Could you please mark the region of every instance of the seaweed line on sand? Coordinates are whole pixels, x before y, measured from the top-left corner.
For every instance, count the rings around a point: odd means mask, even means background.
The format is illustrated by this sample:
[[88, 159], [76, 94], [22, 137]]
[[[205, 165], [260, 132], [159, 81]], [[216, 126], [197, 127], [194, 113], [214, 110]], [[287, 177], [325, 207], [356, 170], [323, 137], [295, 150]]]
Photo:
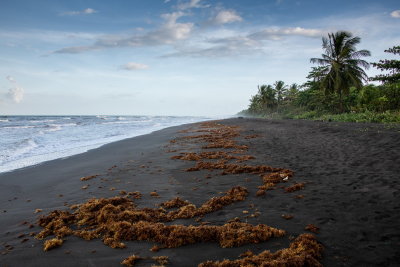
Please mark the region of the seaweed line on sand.
[[242, 259], [232, 260], [227, 260], [212, 262], [214, 261], [207, 261], [199, 264], [199, 267], [239, 267], [243, 266], [250, 267], [259, 267], [257, 266], [268, 267], [293, 266], [323, 266], [318, 260], [321, 258], [323, 247], [316, 241], [314, 236], [310, 234], [302, 234], [295, 239], [290, 245], [289, 248], [282, 249], [272, 254], [269, 250], [265, 250], [259, 254], [256, 255], [249, 251], [241, 255]]
[[248, 243], [257, 243], [267, 240], [271, 237], [285, 235], [284, 231], [261, 224], [256, 226], [246, 223], [234, 222], [219, 226], [203, 226], [165, 225], [164, 222], [204, 215], [220, 209], [235, 202], [244, 200], [248, 194], [245, 188], [239, 186], [229, 189], [224, 196], [213, 197], [198, 207], [189, 202], [177, 198], [160, 204], [166, 208], [179, 207], [175, 210], [168, 211], [163, 208], [144, 208], [138, 209], [131, 199], [123, 197], [115, 197], [107, 199], [91, 199], [85, 203], [75, 206], [76, 210], [72, 213], [66, 211], [56, 210], [45, 216], [40, 217], [38, 224], [44, 228], [36, 237], [41, 240], [51, 235], [61, 238], [66, 236], [73, 235], [89, 240], [96, 238], [101, 238], [105, 244], [113, 248], [124, 248], [125, 244], [121, 241], [134, 240], [146, 240], [160, 243], [168, 248], [199, 242], [219, 242], [222, 247], [228, 247], [237, 246]]
[[[204, 223], [196, 225], [165, 224], [178, 219], [200, 218], [206, 214], [211, 213], [235, 202], [245, 200], [248, 194], [247, 188], [236, 186], [226, 192], [223, 196], [213, 197], [198, 207], [192, 203], [177, 197], [161, 203], [158, 208], [137, 208], [132, 198], [137, 199], [141, 198], [140, 192], [132, 192], [128, 193], [124, 190], [120, 191], [121, 196], [109, 198], [93, 198], [84, 203], [71, 206], [72, 211], [60, 210], [55, 210], [46, 215], [39, 218], [38, 223], [43, 229], [35, 238], [44, 239], [51, 235], [56, 237], [44, 241], [44, 251], [63, 245], [64, 237], [72, 235], [88, 240], [100, 238], [104, 244], [113, 248], [126, 248], [124, 241], [142, 240], [159, 243], [150, 250], [157, 251], [161, 248], [174, 248], [189, 244], [204, 242], [215, 242], [225, 248], [239, 246], [246, 244], [263, 242], [275, 237], [283, 237], [286, 231], [262, 224], [254, 225], [234, 220], [229, 221], [222, 225], [208, 225]], [[200, 123], [197, 130], [192, 128], [180, 132], [185, 133], [193, 132], [201, 134], [190, 136], [185, 136], [170, 141], [170, 145], [182, 145], [182, 142], [201, 143], [200, 149], [227, 149], [223, 151], [205, 151], [198, 153], [192, 153], [184, 152], [171, 158], [176, 159], [196, 161], [196, 165], [185, 171], [197, 171], [203, 169], [212, 170], [217, 169], [222, 170], [221, 175], [247, 173], [260, 175], [264, 184], [258, 187], [257, 196], [265, 195], [266, 190], [274, 189], [276, 184], [287, 181], [294, 174], [291, 170], [280, 168], [275, 168], [265, 165], [242, 165], [228, 162], [234, 160], [241, 162], [254, 159], [254, 156], [242, 154], [249, 149], [247, 145], [239, 145], [234, 138], [240, 137], [239, 126], [227, 126], [213, 122]], [[237, 260], [209, 261], [200, 264], [201, 267], [240, 266], [321, 266], [318, 260], [321, 256], [322, 247], [311, 234], [301, 234], [289, 246], [274, 253], [264, 251], [257, 255], [250, 252], [245, 253], [242, 258]], [[135, 254], [121, 261], [122, 265], [133, 266], [138, 260], [145, 259]], [[163, 256], [153, 258], [163, 267], [168, 262], [168, 258]], [[304, 183], [285, 188], [290, 192], [304, 188]], [[99, 175], [81, 177], [82, 181], [91, 180]], [[243, 138], [247, 140], [258, 137], [258, 135], [248, 135]], [[215, 162], [204, 161], [204, 159], [219, 160]], [[155, 190], [151, 195], [157, 197]]]

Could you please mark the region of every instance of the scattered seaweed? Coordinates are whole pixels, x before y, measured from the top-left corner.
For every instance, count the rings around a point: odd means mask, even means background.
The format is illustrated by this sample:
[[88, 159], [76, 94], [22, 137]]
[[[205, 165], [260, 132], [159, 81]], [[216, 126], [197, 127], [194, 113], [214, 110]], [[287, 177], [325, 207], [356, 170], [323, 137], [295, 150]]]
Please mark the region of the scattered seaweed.
[[176, 208], [178, 208], [191, 204], [190, 202], [183, 200], [179, 197], [177, 197], [175, 198], [170, 200], [162, 203], [159, 205], [167, 209]]
[[289, 220], [293, 218], [294, 218], [294, 216], [289, 214], [282, 214], [281, 217], [287, 220]]
[[158, 252], [160, 249], [160, 247], [156, 245], [155, 245], [149, 250], [153, 252]]
[[305, 230], [307, 230], [314, 233], [319, 233], [319, 227], [318, 227], [313, 224], [308, 224], [305, 228]]
[[178, 159], [192, 161], [199, 161], [203, 159], [222, 159], [231, 160], [233, 159], [238, 161], [239, 162], [247, 161], [255, 158], [254, 156], [246, 155], [241, 156], [233, 155], [223, 151], [213, 151], [211, 152], [204, 152], [198, 153], [190, 152], [183, 152], [179, 154], [181, 155], [172, 156], [171, 159]]
[[216, 162], [212, 162], [198, 161], [195, 166], [190, 168], [186, 169], [187, 172], [198, 171], [204, 169], [210, 170], [219, 169], [223, 170], [222, 175], [231, 174], [251, 173], [252, 174], [261, 174], [267, 172], [274, 172], [282, 171], [285, 169], [279, 168], [274, 168], [270, 166], [264, 165], [255, 165], [257, 166], [248, 165], [230, 164], [225, 160], [220, 160]]
[[157, 263], [161, 265], [161, 266], [166, 265], [169, 263], [169, 259], [168, 256], [155, 256], [151, 258], [157, 262]]
[[322, 245], [320, 245], [312, 234], [303, 234], [299, 236], [290, 244], [289, 248], [282, 249], [272, 254], [268, 249], [256, 255], [249, 251], [239, 255], [243, 258], [235, 260], [211, 261], [204, 262], [198, 265], [200, 267], [239, 267], [243, 266], [250, 267], [263, 266], [267, 267], [294, 266], [310, 266], [321, 267], [322, 265], [318, 260], [320, 260], [323, 249]]
[[[113, 248], [124, 248], [125, 244], [120, 240], [130, 241], [135, 240], [150, 241], [159, 243], [168, 248], [172, 248], [200, 242], [217, 242], [223, 248], [238, 246], [250, 243], [257, 243], [265, 241], [273, 237], [280, 237], [284, 235], [285, 231], [261, 224], [255, 226], [247, 223], [233, 222], [218, 226], [205, 225], [195, 226], [191, 225], [187, 226], [183, 225], [167, 225], [163, 223], [140, 220], [136, 222], [132, 222], [121, 220], [114, 221], [111, 215], [104, 224], [91, 225], [92, 230], [75, 230], [67, 229], [65, 225], [58, 229], [55, 233], [50, 229], [46, 229], [46, 233], [37, 236], [38, 238], [48, 234], [62, 235], [68, 233], [72, 234], [88, 240], [95, 238], [102, 238], [104, 244]], [[57, 227], [56, 223], [51, 226]]]
[[260, 189], [256, 192], [256, 196], [261, 196], [266, 194], [266, 190], [262, 189]]
[[[201, 218], [205, 215], [221, 209], [235, 202], [245, 200], [248, 194], [247, 188], [236, 186], [226, 192], [223, 196], [213, 197], [199, 206], [177, 197], [159, 204], [158, 208], [138, 208], [132, 199], [141, 199], [141, 192], [128, 192], [124, 190], [119, 191], [121, 197], [91, 199], [84, 203], [70, 207], [72, 211], [55, 210], [47, 215], [39, 218], [38, 223], [43, 229], [35, 238], [43, 239], [49, 236], [55, 236], [55, 238], [45, 241], [45, 251], [54, 247], [61, 246], [63, 242], [62, 238], [71, 235], [79, 237], [86, 240], [101, 239], [104, 244], [112, 248], [126, 248], [125, 241], [143, 240], [158, 243], [149, 250], [156, 252], [161, 248], [173, 248], [201, 242], [214, 242], [225, 248], [239, 246], [246, 244], [263, 242], [273, 237], [280, 237], [285, 235], [285, 231], [262, 224], [254, 225], [242, 222], [238, 217], [222, 225], [212, 225], [208, 222], [201, 222]], [[189, 140], [193, 143], [202, 143], [201, 149], [229, 149], [224, 151], [183, 152], [170, 158], [197, 162], [195, 166], [185, 171], [214, 170], [222, 170], [221, 175], [246, 173], [251, 174], [259, 174], [264, 184], [258, 187], [257, 196], [265, 195], [266, 191], [275, 188], [278, 183], [286, 182], [294, 174], [291, 170], [263, 165], [234, 164], [228, 161], [235, 159], [238, 163], [254, 159], [252, 155], [244, 155], [249, 146], [237, 144], [235, 138], [240, 136], [239, 127], [222, 125], [215, 122], [201, 123], [198, 130], [188, 129], [182, 133], [195, 132], [201, 134], [179, 137], [170, 141], [170, 146]], [[289, 247], [273, 253], [266, 251], [256, 255], [249, 251], [241, 255], [242, 259], [232, 261], [226, 260], [219, 262], [208, 261], [199, 265], [204, 267], [215, 266], [320, 266], [318, 260], [321, 254], [322, 248], [311, 234], [302, 234]], [[178, 219], [195, 218], [199, 225], [165, 224]], [[132, 266], [142, 257], [133, 255], [121, 261], [121, 265]], [[168, 256], [152, 257], [161, 266], [168, 264]], [[296, 184], [284, 189], [288, 192], [296, 191], [303, 188], [305, 184]], [[260, 212], [256, 209], [253, 214], [246, 210], [242, 211], [246, 218], [259, 216]], [[81, 177], [82, 182], [92, 179], [99, 175]], [[248, 135], [243, 138], [249, 140], [258, 137], [258, 135]], [[149, 194], [153, 197], [160, 197], [155, 191]], [[292, 215], [281, 215], [286, 219], [291, 219]], [[150, 168], [142, 164], [140, 168]], [[205, 178], [211, 178], [210, 173]], [[205, 159], [218, 161], [204, 161]], [[176, 152], [175, 149], [167, 152]], [[117, 190], [110, 187], [111, 191]]]
[[304, 189], [305, 185], [304, 183], [297, 183], [289, 187], [285, 188], [285, 192], [289, 192], [288, 193], [296, 191], [303, 189]]
[[128, 194], [126, 195], [130, 196], [135, 199], [140, 199], [142, 198], [142, 194], [138, 191], [133, 191], [135, 192], [128, 192]]
[[152, 192], [150, 192], [150, 196], [153, 197], [159, 198], [160, 197], [158, 193], [154, 191]]
[[95, 178], [99, 176], [98, 174], [94, 174], [96, 175], [91, 175], [80, 178], [81, 181], [87, 181]]
[[143, 259], [139, 256], [135, 255], [132, 255], [124, 259], [121, 263], [121, 264], [129, 267], [133, 267], [135, 263], [136, 262], [141, 259]]
[[60, 246], [63, 244], [63, 240], [58, 238], [54, 238], [52, 239], [46, 240], [44, 243], [43, 251], [47, 251]]
[[[227, 191], [224, 196], [213, 197], [198, 207], [189, 202], [176, 198], [160, 204], [167, 208], [179, 208], [168, 212], [163, 208], [137, 208], [133, 201], [126, 197], [115, 197], [111, 198], [91, 199], [85, 203], [73, 206], [74, 212], [56, 210], [45, 216], [40, 217], [38, 223], [43, 229], [35, 238], [42, 239], [53, 234], [58, 238], [74, 235], [87, 240], [102, 238], [104, 244], [113, 248], [124, 248], [125, 244], [121, 240], [147, 240], [161, 243], [167, 247], [174, 247], [191, 243], [211, 240], [220, 242], [222, 246], [230, 246], [223, 241], [224, 233], [232, 231], [230, 225], [220, 226], [193, 226], [171, 225], [167, 226], [163, 223], [180, 219], [186, 219], [204, 215], [220, 209], [235, 202], [244, 200], [248, 194], [247, 188], [236, 186]], [[243, 225], [238, 228], [257, 231], [259, 226]], [[276, 229], [278, 234], [284, 232]], [[201, 231], [205, 231], [204, 236]], [[257, 238], [253, 236], [248, 238]]]
[[260, 135], [256, 134], [252, 134], [254, 135], [250, 135], [244, 136], [244, 139], [252, 139], [260, 137]]

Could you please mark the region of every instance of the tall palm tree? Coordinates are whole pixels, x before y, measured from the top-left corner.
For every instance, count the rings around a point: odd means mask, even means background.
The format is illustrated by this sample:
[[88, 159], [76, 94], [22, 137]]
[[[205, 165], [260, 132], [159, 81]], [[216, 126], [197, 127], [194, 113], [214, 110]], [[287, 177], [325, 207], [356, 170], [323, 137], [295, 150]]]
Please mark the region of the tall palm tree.
[[355, 37], [349, 32], [343, 31], [339, 31], [335, 33], [329, 33], [327, 38], [325, 37], [322, 38], [322, 46], [325, 52], [322, 56], [322, 58], [311, 58], [311, 63], [316, 63], [327, 68], [321, 69], [323, 76], [321, 84], [326, 93], [336, 92], [339, 96], [340, 102], [340, 111], [343, 112], [343, 103], [342, 96], [349, 93], [349, 88], [352, 86], [359, 88], [363, 86], [363, 81], [367, 81], [368, 78], [363, 68], [368, 69], [369, 67], [369, 63], [359, 58], [372, 55], [369, 50], [356, 50], [356, 45], [360, 43], [360, 37]]
[[274, 89], [276, 93], [277, 97], [277, 105], [279, 106], [283, 99], [283, 97], [287, 90], [287, 86], [285, 85], [283, 81], [276, 81], [274, 85]]

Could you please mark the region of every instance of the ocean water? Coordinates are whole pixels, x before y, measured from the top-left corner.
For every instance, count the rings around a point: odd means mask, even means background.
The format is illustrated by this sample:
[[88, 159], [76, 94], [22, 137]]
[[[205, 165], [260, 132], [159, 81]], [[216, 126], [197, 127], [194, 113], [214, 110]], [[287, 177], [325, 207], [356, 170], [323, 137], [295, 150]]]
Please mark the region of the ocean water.
[[51, 160], [81, 153], [108, 143], [136, 136], [145, 134], [168, 127], [187, 123], [191, 123], [211, 119], [206, 117], [185, 117], [163, 116], [0, 116], [0, 172], [5, 172]]

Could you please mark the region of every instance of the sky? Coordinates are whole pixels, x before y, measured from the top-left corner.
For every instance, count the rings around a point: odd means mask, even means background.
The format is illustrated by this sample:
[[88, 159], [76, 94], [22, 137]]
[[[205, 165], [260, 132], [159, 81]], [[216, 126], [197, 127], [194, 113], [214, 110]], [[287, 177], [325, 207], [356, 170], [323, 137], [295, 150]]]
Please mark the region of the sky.
[[[391, 58], [384, 50], [395, 45], [400, 45], [400, 4], [399, 0], [365, 1], [341, 0], [333, 1], [319, 0], [140, 0], [35, 0], [1, 0], [0, 7], [0, 115], [172, 115], [217, 116], [232, 115], [248, 107], [250, 96], [256, 94], [258, 84], [271, 84], [280, 79], [287, 84], [295, 83], [302, 84], [311, 68], [310, 58], [323, 54], [321, 38], [331, 32], [346, 30], [361, 38], [361, 42], [356, 48], [370, 50], [372, 54], [366, 61], [375, 62], [384, 58]], [[371, 67], [366, 74], [373, 76], [380, 72]]]

